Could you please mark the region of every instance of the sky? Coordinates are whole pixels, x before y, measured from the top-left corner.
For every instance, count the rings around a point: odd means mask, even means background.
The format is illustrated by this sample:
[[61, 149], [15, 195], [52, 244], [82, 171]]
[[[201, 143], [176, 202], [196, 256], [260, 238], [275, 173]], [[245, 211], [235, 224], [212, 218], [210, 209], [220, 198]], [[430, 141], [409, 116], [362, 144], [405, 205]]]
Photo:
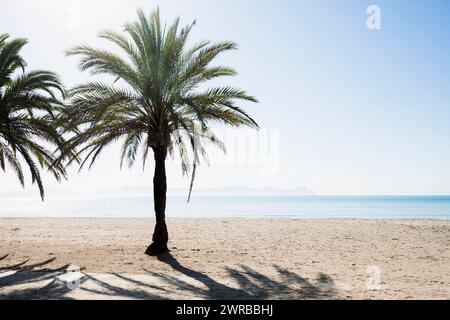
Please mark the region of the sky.
[[[261, 131], [216, 129], [229, 148], [226, 157], [212, 149], [211, 164], [200, 167], [196, 182], [197, 188], [207, 188], [240, 185], [255, 187], [291, 188], [305, 187], [323, 195], [450, 195], [450, 60], [448, 56], [450, 33], [450, 5], [448, 1], [316, 0], [305, 1], [207, 0], [152, 1], [84, 0], [61, 1], [55, 0], [6, 0], [0, 2], [0, 32], [29, 39], [29, 43], [23, 51], [29, 69], [47, 69], [57, 72], [68, 87], [90, 80], [91, 76], [78, 70], [76, 58], [64, 57], [64, 51], [83, 42], [103, 49], [110, 47], [96, 36], [104, 29], [121, 31], [124, 23], [135, 20], [138, 6], [149, 13], [159, 5], [163, 21], [169, 22], [179, 15], [184, 25], [195, 19], [197, 23], [191, 39], [192, 43], [206, 39], [214, 41], [233, 40], [239, 44], [239, 50], [220, 57], [218, 63], [231, 66], [238, 71], [238, 76], [221, 82], [242, 88], [259, 99], [260, 103], [242, 105], [260, 123]], [[45, 175], [45, 185], [51, 190], [92, 191], [132, 186], [151, 186], [153, 165], [150, 161], [144, 171], [141, 165], [119, 170], [119, 144], [106, 150], [92, 170], [79, 172], [71, 167], [69, 180], [60, 185]], [[171, 188], [186, 188], [190, 181], [182, 175], [176, 159], [168, 162], [168, 183]], [[380, 8], [381, 30], [372, 30], [366, 25], [369, 15], [366, 10], [372, 4]], [[0, 174], [0, 191], [22, 190], [11, 173]], [[38, 191], [27, 182], [27, 190]]]

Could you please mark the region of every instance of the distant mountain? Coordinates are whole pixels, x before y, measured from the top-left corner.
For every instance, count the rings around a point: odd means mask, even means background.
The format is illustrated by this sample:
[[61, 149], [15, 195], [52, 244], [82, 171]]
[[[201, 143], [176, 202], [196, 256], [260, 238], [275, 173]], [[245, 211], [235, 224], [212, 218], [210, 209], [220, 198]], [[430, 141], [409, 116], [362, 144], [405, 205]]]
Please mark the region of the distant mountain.
[[[280, 189], [268, 187], [262, 188], [253, 188], [242, 185], [235, 185], [237, 186], [232, 186], [216, 188], [194, 188], [193, 192], [193, 196], [308, 196], [317, 194], [313, 191], [305, 188], [284, 189]], [[147, 195], [152, 192], [152, 187], [125, 187], [118, 190], [113, 190], [115, 194], [119, 193], [122, 195]], [[168, 196], [187, 196], [188, 192], [188, 189], [174, 188], [168, 188]]]
[[[262, 188], [253, 188], [242, 185], [235, 185], [237, 186], [232, 186], [216, 188], [194, 188], [193, 192], [193, 196], [278, 196], [306, 196], [317, 195], [314, 191], [302, 187], [290, 189], [280, 189], [268, 187]], [[51, 189], [47, 190], [46, 195], [49, 197], [95, 197], [99, 196], [112, 197], [129, 197], [152, 196], [152, 188], [149, 186], [133, 187], [135, 186], [126, 186], [121, 188], [90, 192], [88, 191], [69, 191], [62, 189]], [[0, 192], [0, 195], [4, 197], [36, 197], [39, 195], [35, 192], [25, 190], [20, 192]], [[188, 189], [176, 188], [168, 188], [168, 196], [188, 196]]]
[[268, 187], [262, 188], [253, 188], [246, 186], [240, 185], [236, 185], [238, 186], [233, 186], [217, 188], [201, 189], [194, 189], [193, 194], [196, 195], [201, 195], [205, 196], [209, 195], [220, 196], [300, 196], [315, 195], [315, 192], [301, 187], [293, 189], [280, 189]]

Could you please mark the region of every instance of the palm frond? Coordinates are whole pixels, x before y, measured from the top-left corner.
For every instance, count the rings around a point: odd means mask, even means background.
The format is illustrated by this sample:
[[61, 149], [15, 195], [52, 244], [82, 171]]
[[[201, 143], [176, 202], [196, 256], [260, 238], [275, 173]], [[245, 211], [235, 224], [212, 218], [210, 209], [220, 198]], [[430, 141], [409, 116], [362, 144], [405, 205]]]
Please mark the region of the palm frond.
[[[158, 9], [147, 15], [139, 9], [136, 21], [125, 24], [123, 34], [108, 30], [101, 33], [100, 37], [109, 41], [121, 51], [122, 55], [84, 45], [78, 46], [69, 51], [68, 55], [80, 57], [80, 68], [93, 74], [110, 75], [111, 81], [93, 82], [77, 86], [69, 92], [70, 103], [66, 107], [62, 118], [67, 132], [77, 132], [68, 142], [69, 146], [78, 150], [70, 159], [82, 157], [81, 168], [89, 159], [91, 166], [104, 147], [116, 141], [122, 141], [122, 149], [120, 157], [121, 166], [126, 159], [129, 166], [133, 165], [140, 148], [142, 152], [142, 162], [144, 166], [150, 150], [163, 147], [173, 155], [177, 153], [181, 160], [182, 173], [191, 175], [189, 198], [192, 192], [196, 171], [202, 159], [208, 162], [208, 156], [204, 144], [213, 144], [224, 150], [223, 144], [213, 134], [206, 134], [212, 123], [219, 122], [234, 126], [247, 126], [258, 129], [257, 123], [237, 102], [257, 102], [256, 98], [239, 89], [228, 87], [208, 88], [208, 82], [215, 79], [237, 75], [231, 67], [211, 65], [220, 54], [237, 49], [237, 44], [230, 41], [218, 42], [202, 41], [190, 46], [189, 38], [196, 21], [181, 28], [179, 19], [168, 25], [162, 24]], [[195, 128], [200, 123], [200, 134]]]
[[[0, 168], [5, 172], [8, 165], [16, 175], [21, 185], [25, 186], [25, 177], [22, 166], [22, 162], [28, 167], [31, 177], [32, 183], [37, 185], [42, 199], [44, 199], [44, 187], [40, 169], [47, 169], [59, 181], [66, 176], [65, 167], [60, 163], [56, 163], [58, 156], [55, 151], [48, 150], [46, 146], [50, 146], [59, 149], [63, 147], [65, 143], [64, 139], [59, 131], [57, 118], [64, 105], [60, 98], [64, 98], [65, 91], [59, 78], [55, 73], [43, 70], [25, 72], [26, 63], [19, 53], [27, 41], [24, 39], [17, 39], [9, 40], [9, 35], [0, 35]], [[14, 77], [16, 70], [22, 68], [22, 73]], [[65, 148], [67, 153], [72, 152]]]

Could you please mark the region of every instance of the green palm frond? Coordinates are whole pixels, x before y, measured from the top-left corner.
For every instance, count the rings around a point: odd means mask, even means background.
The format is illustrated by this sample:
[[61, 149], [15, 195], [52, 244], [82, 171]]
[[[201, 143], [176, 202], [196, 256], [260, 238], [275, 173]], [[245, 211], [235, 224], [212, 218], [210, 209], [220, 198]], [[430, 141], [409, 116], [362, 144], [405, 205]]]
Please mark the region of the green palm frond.
[[149, 150], [164, 147], [173, 155], [177, 154], [181, 158], [183, 174], [191, 173], [191, 188], [200, 159], [207, 160], [206, 143], [215, 145], [224, 150], [224, 145], [209, 131], [212, 123], [223, 123], [234, 126], [247, 126], [258, 129], [257, 123], [237, 104], [241, 102], [257, 102], [256, 98], [248, 95], [245, 91], [227, 86], [210, 88], [207, 83], [215, 79], [237, 75], [231, 67], [211, 65], [220, 54], [237, 49], [237, 44], [229, 41], [215, 43], [204, 41], [189, 45], [189, 37], [196, 22], [181, 27], [179, 19], [167, 26], [162, 25], [158, 8], [148, 16], [139, 9], [137, 21], [125, 24], [124, 34], [109, 30], [100, 33], [100, 37], [107, 40], [117, 47], [123, 54], [118, 54], [86, 45], [77, 46], [67, 52], [68, 56], [78, 56], [80, 69], [95, 75], [99, 74], [112, 76], [110, 82], [95, 82], [79, 85], [69, 92], [70, 102], [64, 113], [64, 121], [67, 131], [78, 130], [76, 135], [68, 141], [69, 147], [79, 149], [75, 157], [83, 158], [82, 166], [87, 163], [93, 164], [104, 148], [115, 141], [122, 141], [121, 166], [126, 159], [129, 166], [133, 165], [142, 149], [142, 160], [145, 165]]
[[[33, 183], [37, 184], [42, 200], [44, 196], [44, 188], [40, 168], [48, 170], [58, 181], [67, 176], [63, 165], [57, 162], [56, 152], [48, 150], [48, 146], [64, 150], [65, 142], [57, 128], [58, 119], [58, 112], [64, 108], [58, 94], [64, 98], [64, 89], [58, 75], [48, 71], [33, 71], [25, 73], [26, 63], [20, 55], [20, 51], [27, 42], [23, 39], [17, 39], [9, 40], [9, 35], [0, 35], [0, 167], [4, 172], [9, 166], [18, 178], [23, 187], [25, 180], [22, 163], [27, 165]], [[12, 78], [17, 69], [22, 69], [22, 73]], [[66, 153], [70, 154], [71, 150], [65, 149]]]

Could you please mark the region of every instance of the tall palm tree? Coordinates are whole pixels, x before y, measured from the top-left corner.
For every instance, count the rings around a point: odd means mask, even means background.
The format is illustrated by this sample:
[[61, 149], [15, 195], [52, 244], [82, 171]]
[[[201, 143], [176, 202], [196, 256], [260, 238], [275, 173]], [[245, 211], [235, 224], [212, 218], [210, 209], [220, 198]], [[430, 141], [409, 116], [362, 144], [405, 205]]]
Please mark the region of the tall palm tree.
[[154, 11], [149, 17], [138, 9], [138, 21], [124, 25], [124, 34], [108, 31], [101, 33], [100, 37], [115, 44], [125, 55], [121, 55], [83, 45], [71, 49], [67, 55], [81, 56], [80, 69], [90, 71], [92, 75], [103, 74], [112, 76], [111, 82], [92, 82], [77, 86], [69, 92], [71, 100], [66, 111], [66, 130], [78, 130], [77, 134], [69, 140], [70, 146], [78, 148], [77, 156], [82, 157], [81, 168], [88, 162], [93, 165], [98, 156], [107, 145], [118, 140], [123, 141], [121, 163], [126, 159], [132, 167], [140, 148], [144, 165], [150, 148], [153, 152], [155, 163], [153, 186], [156, 221], [152, 243], [145, 253], [152, 255], [167, 252], [168, 235], [165, 217], [167, 185], [165, 163], [168, 152], [173, 155], [175, 150], [182, 161], [182, 169], [185, 174], [192, 173], [192, 182], [200, 156], [207, 157], [203, 144], [209, 142], [222, 148], [222, 144], [209, 129], [209, 123], [220, 122], [234, 126], [258, 127], [255, 121], [243, 110], [235, 105], [235, 101], [257, 101], [244, 91], [230, 87], [214, 87], [205, 89], [205, 84], [210, 80], [225, 76], [232, 76], [237, 73], [231, 68], [210, 64], [220, 53], [238, 48], [234, 42], [211, 43], [205, 40], [188, 48], [188, 37], [195, 22], [180, 29], [178, 19], [168, 27], [161, 25], [159, 10]]
[[[42, 200], [44, 199], [44, 189], [39, 166], [46, 168], [53, 174], [58, 181], [66, 175], [63, 165], [54, 163], [58, 157], [47, 148], [54, 147], [63, 148], [63, 141], [56, 128], [55, 113], [63, 104], [54, 92], [58, 92], [64, 97], [64, 91], [62, 85], [57, 75], [48, 71], [39, 71], [25, 72], [26, 63], [19, 53], [27, 41], [24, 39], [17, 39], [9, 40], [9, 35], [3, 34], [0, 38], [0, 168], [5, 172], [7, 165], [12, 168], [23, 187], [25, 182], [22, 166], [23, 161], [28, 166], [33, 184], [37, 183]], [[21, 68], [21, 74], [15, 75]]]

